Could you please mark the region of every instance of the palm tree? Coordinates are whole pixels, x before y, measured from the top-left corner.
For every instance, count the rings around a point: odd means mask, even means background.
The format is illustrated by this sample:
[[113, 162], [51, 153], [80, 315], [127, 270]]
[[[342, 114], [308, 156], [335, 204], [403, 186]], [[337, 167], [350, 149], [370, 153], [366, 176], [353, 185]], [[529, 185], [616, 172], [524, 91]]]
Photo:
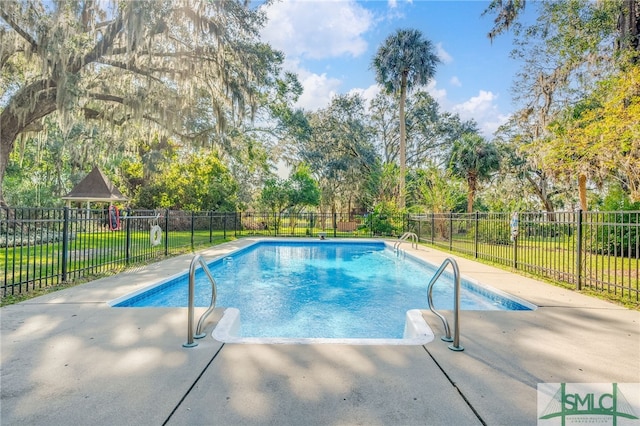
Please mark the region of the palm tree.
[[405, 108], [407, 92], [417, 85], [426, 85], [435, 73], [436, 66], [440, 61], [434, 51], [432, 43], [423, 37], [421, 31], [409, 29], [405, 30], [401, 29], [389, 36], [379, 48], [372, 62], [372, 66], [376, 72], [376, 81], [383, 86], [387, 93], [400, 93], [399, 111], [400, 129], [400, 207], [404, 209], [405, 203], [404, 189], [406, 170], [406, 145]]
[[474, 198], [480, 182], [488, 179], [494, 171], [498, 170], [500, 166], [500, 153], [494, 144], [488, 142], [481, 136], [476, 133], [465, 133], [460, 139], [455, 142], [451, 153], [450, 164], [451, 170], [457, 175], [465, 179], [468, 185], [467, 202], [467, 212], [471, 213], [473, 209]]

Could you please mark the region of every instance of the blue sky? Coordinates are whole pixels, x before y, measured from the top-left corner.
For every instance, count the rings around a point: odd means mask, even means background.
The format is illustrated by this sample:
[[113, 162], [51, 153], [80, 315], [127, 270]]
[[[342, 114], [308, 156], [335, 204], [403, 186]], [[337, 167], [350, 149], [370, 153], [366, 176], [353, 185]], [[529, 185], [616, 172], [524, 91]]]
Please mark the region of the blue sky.
[[519, 64], [509, 57], [512, 37], [508, 32], [491, 42], [486, 35], [492, 27], [493, 17], [481, 15], [489, 1], [380, 0], [375, 1], [334, 0], [281, 0], [268, 7], [269, 21], [261, 37], [286, 55], [285, 69], [297, 73], [305, 91], [297, 106], [310, 110], [326, 107], [333, 95], [357, 91], [370, 100], [380, 88], [376, 85], [374, 71], [370, 69], [371, 60], [385, 38], [400, 28], [417, 29], [435, 45], [442, 62], [427, 89], [439, 103], [442, 110], [459, 113], [462, 119], [475, 119], [485, 136], [490, 136], [508, 117], [515, 109], [511, 95], [511, 86]]

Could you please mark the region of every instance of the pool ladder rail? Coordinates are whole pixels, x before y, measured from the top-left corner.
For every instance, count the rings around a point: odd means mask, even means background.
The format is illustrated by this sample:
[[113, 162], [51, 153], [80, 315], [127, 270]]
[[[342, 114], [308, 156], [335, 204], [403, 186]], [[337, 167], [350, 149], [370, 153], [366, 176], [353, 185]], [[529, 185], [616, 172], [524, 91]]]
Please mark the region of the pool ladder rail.
[[411, 232], [405, 232], [394, 244], [394, 250], [398, 249], [402, 242], [406, 241], [407, 239], [411, 239], [411, 247], [417, 249], [418, 249], [418, 243], [419, 239], [417, 235], [415, 233]]
[[[463, 351], [464, 347], [460, 345], [459, 328], [459, 304], [460, 282], [460, 275], [457, 263], [453, 258], [446, 258], [429, 282], [428, 287], [428, 301], [429, 309], [438, 317], [442, 320], [445, 331], [445, 335], [441, 339], [446, 342], [454, 342], [447, 347], [454, 351]], [[433, 306], [432, 296], [433, 286], [449, 264], [452, 265], [454, 277], [454, 336], [452, 339], [448, 321], [444, 316], [435, 310]]]
[[[459, 306], [460, 278], [459, 269], [456, 261], [452, 258], [446, 258], [431, 279], [428, 285], [428, 302], [429, 308], [443, 323], [445, 334], [441, 339], [447, 342], [454, 342], [447, 347], [454, 351], [463, 351], [464, 347], [459, 344]], [[196, 255], [191, 262], [189, 270], [188, 322], [188, 331], [187, 342], [183, 344], [183, 347], [190, 348], [198, 345], [193, 340], [205, 337], [206, 333], [202, 333], [202, 327], [205, 319], [214, 311], [217, 294], [216, 283], [206, 263], [201, 255]], [[433, 286], [449, 264], [452, 266], [454, 274], [454, 336], [452, 339], [448, 321], [444, 316], [435, 310], [433, 306], [432, 296]], [[211, 302], [209, 307], [200, 318], [198, 322], [195, 335], [193, 331], [194, 314], [195, 272], [198, 263], [200, 265], [211, 282], [212, 290]]]
[[[194, 338], [199, 339], [205, 337], [207, 334], [202, 332], [202, 327], [206, 318], [214, 311], [217, 295], [216, 283], [206, 263], [201, 255], [196, 255], [191, 262], [189, 270], [189, 284], [188, 307], [188, 331], [187, 342], [182, 345], [184, 347], [189, 348], [197, 346], [198, 344], [194, 342]], [[211, 300], [209, 308], [203, 313], [198, 322], [195, 335], [193, 331], [194, 315], [195, 269], [199, 265], [201, 266], [209, 280], [211, 282], [212, 292]]]

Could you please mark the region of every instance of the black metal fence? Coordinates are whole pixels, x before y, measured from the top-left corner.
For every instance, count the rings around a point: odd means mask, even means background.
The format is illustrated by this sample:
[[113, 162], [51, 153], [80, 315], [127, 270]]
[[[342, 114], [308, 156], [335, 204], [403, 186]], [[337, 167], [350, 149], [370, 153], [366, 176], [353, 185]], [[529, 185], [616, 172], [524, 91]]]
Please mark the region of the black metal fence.
[[614, 298], [636, 302], [640, 301], [639, 271], [640, 267], [640, 211], [608, 212], [589, 212], [575, 211], [550, 213], [542, 212], [527, 212], [515, 214], [500, 213], [443, 214], [410, 215], [406, 230], [417, 234], [421, 242], [470, 256], [485, 261], [508, 266], [535, 275], [569, 284], [578, 289], [588, 289], [607, 293]]
[[3, 278], [0, 288], [0, 296], [13, 295], [70, 281], [130, 265], [185, 252], [226, 239], [228, 231], [234, 236], [239, 216], [235, 213], [195, 212], [173, 211], [138, 211], [121, 212], [119, 217], [112, 217], [109, 210], [69, 209], [14, 208], [0, 211], [0, 274]]
[[579, 289], [588, 288], [631, 301], [639, 302], [640, 236], [640, 212], [528, 212], [516, 214], [498, 213], [399, 215], [326, 213], [234, 213], [171, 211], [125, 211], [114, 226], [109, 210], [14, 208], [0, 211], [0, 274], [3, 278], [0, 296], [15, 295], [138, 263], [186, 252], [223, 241], [230, 237], [261, 235], [265, 236], [318, 237], [396, 237], [407, 231], [417, 233], [421, 242], [486, 261], [513, 267], [518, 270], [570, 284]]

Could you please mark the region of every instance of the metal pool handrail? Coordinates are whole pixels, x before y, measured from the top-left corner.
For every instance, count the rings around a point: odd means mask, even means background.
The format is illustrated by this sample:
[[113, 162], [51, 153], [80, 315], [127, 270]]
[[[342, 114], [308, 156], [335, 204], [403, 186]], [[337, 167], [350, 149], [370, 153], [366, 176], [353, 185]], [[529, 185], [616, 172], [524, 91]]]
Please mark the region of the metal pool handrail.
[[394, 245], [394, 249], [397, 249], [403, 241], [408, 240], [406, 239], [411, 238], [412, 248], [418, 248], [418, 241], [419, 241], [418, 237], [415, 233], [411, 232], [405, 232]]
[[[454, 343], [448, 346], [452, 351], [462, 351], [465, 349], [459, 343], [459, 306], [460, 278], [459, 269], [456, 261], [452, 258], [446, 258], [429, 282], [428, 287], [428, 304], [431, 311], [442, 320], [445, 331], [445, 335], [441, 339], [447, 342], [452, 342]], [[448, 323], [445, 317], [434, 309], [433, 305], [432, 296], [433, 286], [443, 272], [446, 268], [447, 264], [451, 264], [454, 274], [454, 338], [452, 339]]]
[[[202, 338], [207, 334], [202, 332], [202, 328], [204, 321], [211, 313], [215, 308], [215, 304], [217, 296], [217, 292], [216, 283], [206, 263], [201, 255], [195, 255], [191, 263], [189, 270], [189, 284], [188, 307], [188, 334], [187, 342], [181, 346], [189, 348], [197, 346], [197, 343], [194, 343], [194, 338]], [[199, 263], [200, 265], [208, 277], [212, 287], [212, 293], [210, 305], [200, 318], [198, 322], [195, 335], [193, 331], [194, 313], [195, 272], [196, 268]]]

